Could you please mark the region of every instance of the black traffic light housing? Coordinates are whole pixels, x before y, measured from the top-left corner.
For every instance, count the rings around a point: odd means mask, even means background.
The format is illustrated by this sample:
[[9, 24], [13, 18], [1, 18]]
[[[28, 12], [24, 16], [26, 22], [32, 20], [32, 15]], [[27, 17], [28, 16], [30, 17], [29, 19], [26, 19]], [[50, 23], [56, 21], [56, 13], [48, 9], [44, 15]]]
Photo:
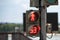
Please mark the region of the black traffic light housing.
[[52, 28], [51, 31], [58, 31], [58, 13], [47, 13], [47, 23], [51, 23]]
[[26, 13], [23, 13], [23, 31], [26, 32]]
[[38, 8], [39, 6], [39, 0], [30, 0], [30, 7], [34, 7]]
[[39, 31], [38, 33], [39, 30], [37, 29], [40, 29], [40, 15], [39, 11], [35, 10], [29, 10], [27, 11], [26, 12], [26, 30], [27, 36], [39, 36]]

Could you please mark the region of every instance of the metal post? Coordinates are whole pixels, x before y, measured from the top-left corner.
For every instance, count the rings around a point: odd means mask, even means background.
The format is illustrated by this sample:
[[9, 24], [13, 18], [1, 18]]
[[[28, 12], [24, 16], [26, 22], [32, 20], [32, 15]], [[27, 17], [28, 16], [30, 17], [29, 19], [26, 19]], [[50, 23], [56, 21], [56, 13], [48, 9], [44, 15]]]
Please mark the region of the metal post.
[[44, 4], [44, 0], [40, 0], [39, 3], [39, 10], [41, 14], [41, 29], [40, 36], [40, 40], [46, 40], [46, 9], [47, 9], [45, 5]]

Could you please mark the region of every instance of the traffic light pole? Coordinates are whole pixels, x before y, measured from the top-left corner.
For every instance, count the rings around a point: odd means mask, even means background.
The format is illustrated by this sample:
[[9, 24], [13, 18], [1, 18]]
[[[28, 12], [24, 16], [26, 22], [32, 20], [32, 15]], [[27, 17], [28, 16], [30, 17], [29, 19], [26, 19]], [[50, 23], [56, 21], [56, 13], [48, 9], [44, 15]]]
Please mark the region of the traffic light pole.
[[40, 36], [40, 40], [46, 40], [46, 13], [47, 9], [45, 5], [44, 4], [44, 0], [40, 0], [39, 3], [39, 10], [41, 14], [41, 29]]
[[[46, 40], [46, 7], [45, 9], [43, 8], [42, 7], [41, 16], [41, 40], [42, 40]], [[42, 38], [43, 38], [44, 39], [42, 39]]]

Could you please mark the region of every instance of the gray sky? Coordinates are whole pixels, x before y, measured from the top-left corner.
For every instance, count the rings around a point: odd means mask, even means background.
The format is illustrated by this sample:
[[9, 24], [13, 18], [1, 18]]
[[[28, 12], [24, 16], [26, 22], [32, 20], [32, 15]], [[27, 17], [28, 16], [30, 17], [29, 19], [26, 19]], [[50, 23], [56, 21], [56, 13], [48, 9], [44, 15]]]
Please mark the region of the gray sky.
[[[0, 22], [4, 22], [15, 23], [23, 23], [23, 12], [26, 12], [26, 10], [35, 9], [36, 10], [38, 8], [33, 8], [29, 6], [30, 4], [29, 5], [30, 1], [29, 3], [30, 0], [0, 0]], [[47, 8], [47, 12], [58, 12], [58, 21], [60, 24], [60, 0], [59, 1], [59, 5], [57, 6], [51, 6]]]

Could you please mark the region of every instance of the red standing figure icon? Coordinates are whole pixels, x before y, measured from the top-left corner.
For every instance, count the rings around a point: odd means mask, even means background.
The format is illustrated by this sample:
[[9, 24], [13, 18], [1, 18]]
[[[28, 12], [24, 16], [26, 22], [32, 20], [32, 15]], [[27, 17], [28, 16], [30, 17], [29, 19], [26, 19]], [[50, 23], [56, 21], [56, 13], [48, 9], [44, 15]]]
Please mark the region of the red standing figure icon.
[[31, 12], [30, 19], [30, 21], [33, 21], [31, 22], [35, 21], [35, 16], [34, 12]]

